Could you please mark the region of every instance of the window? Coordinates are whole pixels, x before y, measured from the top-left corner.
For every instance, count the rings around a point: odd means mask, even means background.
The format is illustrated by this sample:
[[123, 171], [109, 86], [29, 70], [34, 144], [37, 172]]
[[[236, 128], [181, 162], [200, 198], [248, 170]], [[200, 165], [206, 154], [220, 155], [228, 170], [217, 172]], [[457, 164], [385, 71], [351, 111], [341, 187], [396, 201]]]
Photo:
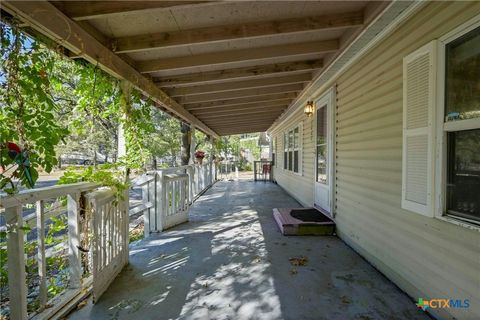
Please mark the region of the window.
[[300, 125], [284, 133], [284, 170], [293, 171], [291, 172], [300, 173], [301, 171], [301, 127]]
[[431, 217], [437, 217], [454, 223], [471, 227], [471, 225], [480, 226], [480, 17], [476, 17], [474, 22], [468, 22], [438, 40], [433, 41], [405, 57], [403, 63], [403, 121], [402, 202], [402, 208]]
[[444, 108], [444, 122], [443, 126], [446, 152], [445, 174], [446, 178], [445, 193], [445, 211], [448, 215], [471, 222], [480, 222], [480, 26], [446, 43], [441, 49], [444, 50], [445, 75], [444, 84], [445, 95]]
[[276, 166], [276, 157], [277, 149], [276, 151], [277, 145], [277, 139], [275, 136], [272, 140], [272, 165], [275, 166]]
[[317, 160], [317, 174], [316, 181], [323, 184], [327, 184], [327, 152], [328, 148], [327, 141], [327, 106], [322, 106], [317, 111], [317, 140], [316, 144]]

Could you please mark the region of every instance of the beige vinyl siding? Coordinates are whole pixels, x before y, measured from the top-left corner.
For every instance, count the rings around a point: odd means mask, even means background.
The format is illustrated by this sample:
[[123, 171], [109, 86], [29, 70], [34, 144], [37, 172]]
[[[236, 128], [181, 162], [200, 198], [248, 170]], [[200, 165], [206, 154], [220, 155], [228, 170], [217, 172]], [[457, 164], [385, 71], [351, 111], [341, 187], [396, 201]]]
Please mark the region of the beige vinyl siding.
[[[470, 299], [470, 309], [440, 309], [430, 311], [440, 317], [447, 319], [480, 319], [480, 232], [437, 219], [427, 217], [401, 209], [402, 185], [402, 75], [402, 64], [403, 58], [420, 47], [445, 34], [480, 13], [480, 2], [433, 2], [426, 5], [418, 12], [359, 60], [341, 74], [339, 78], [329, 80], [337, 85], [335, 173], [335, 210], [338, 235], [354, 248], [414, 299], [423, 298]], [[315, 117], [308, 118], [299, 109], [294, 115], [278, 126], [272, 132], [279, 142], [278, 151], [283, 150], [283, 132], [291, 126], [300, 121], [304, 122], [303, 177], [283, 172], [283, 155], [279, 160], [275, 176], [279, 184], [305, 205], [313, 205], [314, 181], [314, 134], [312, 127]], [[310, 101], [320, 97], [310, 97]]]
[[[284, 123], [272, 132], [272, 136], [277, 138], [277, 145], [278, 154], [276, 158], [278, 162], [274, 172], [274, 177], [278, 184], [282, 187], [304, 206], [311, 206], [313, 203], [313, 182], [314, 170], [313, 143], [312, 139], [314, 122], [313, 124], [314, 117], [307, 118], [304, 114], [302, 109], [300, 110]], [[298, 174], [284, 169], [284, 144], [283, 133], [300, 124], [303, 126], [302, 139], [302, 171]]]
[[336, 214], [337, 230], [341, 238], [351, 245], [414, 298], [439, 298], [470, 299], [470, 308], [441, 310], [438, 314], [449, 319], [453, 315], [459, 319], [480, 319], [480, 232], [472, 230], [437, 219], [426, 217], [401, 209], [402, 145], [402, 58], [418, 48], [450, 31], [480, 12], [480, 2], [445, 3], [436, 2], [429, 4], [337, 79], [336, 202]]

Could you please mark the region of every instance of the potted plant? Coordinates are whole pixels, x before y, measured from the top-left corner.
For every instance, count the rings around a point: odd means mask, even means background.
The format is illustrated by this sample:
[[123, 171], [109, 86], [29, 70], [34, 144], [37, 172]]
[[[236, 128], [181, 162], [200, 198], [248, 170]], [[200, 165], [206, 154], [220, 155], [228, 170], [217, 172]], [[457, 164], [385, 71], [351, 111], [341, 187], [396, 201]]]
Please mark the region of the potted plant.
[[199, 150], [195, 152], [194, 155], [196, 159], [198, 164], [202, 164], [203, 160], [203, 159], [205, 156], [206, 155], [204, 151]]

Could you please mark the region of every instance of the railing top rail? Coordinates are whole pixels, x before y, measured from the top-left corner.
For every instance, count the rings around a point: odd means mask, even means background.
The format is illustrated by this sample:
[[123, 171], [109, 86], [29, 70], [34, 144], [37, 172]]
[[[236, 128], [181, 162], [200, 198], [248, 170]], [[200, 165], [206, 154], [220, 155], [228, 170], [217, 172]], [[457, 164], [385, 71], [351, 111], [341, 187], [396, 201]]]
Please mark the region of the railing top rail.
[[187, 180], [188, 178], [188, 174], [167, 174], [163, 176], [168, 180]]
[[11, 195], [0, 195], [0, 207], [5, 209], [25, 204], [47, 199], [56, 198], [72, 193], [83, 192], [94, 189], [99, 186], [98, 184], [89, 182], [80, 182], [78, 183], [52, 186], [35, 189], [23, 190], [17, 194]]
[[155, 180], [155, 176], [152, 173], [154, 172], [150, 172], [148, 173], [137, 177], [131, 180], [132, 185], [135, 186], [142, 186], [150, 182]]

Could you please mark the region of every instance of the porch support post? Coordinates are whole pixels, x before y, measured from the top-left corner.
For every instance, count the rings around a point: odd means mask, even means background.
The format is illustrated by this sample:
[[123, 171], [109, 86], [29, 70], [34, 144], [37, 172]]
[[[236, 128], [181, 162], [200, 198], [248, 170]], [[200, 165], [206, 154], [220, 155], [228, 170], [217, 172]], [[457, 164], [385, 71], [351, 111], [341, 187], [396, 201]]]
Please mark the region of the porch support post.
[[67, 195], [68, 228], [69, 261], [70, 279], [69, 284], [70, 288], [81, 288], [81, 258], [79, 250], [80, 243], [79, 228], [79, 201], [80, 195], [77, 193]]
[[[119, 123], [118, 128], [118, 136], [117, 155], [117, 159], [123, 156], [127, 156], [127, 146], [125, 134], [125, 128], [124, 123], [127, 119], [129, 113], [131, 109], [131, 95], [132, 85], [128, 82], [124, 80], [120, 82], [120, 86], [122, 91], [121, 100], [121, 106], [123, 114], [122, 119]], [[125, 178], [127, 181], [129, 174], [129, 168], [123, 168], [125, 171]]]
[[27, 293], [25, 267], [24, 246], [24, 236], [22, 210], [21, 204], [19, 205], [5, 209], [6, 224], [9, 228], [7, 235], [7, 249], [8, 259], [7, 263], [8, 269], [8, 280], [10, 300], [10, 315], [11, 319], [28, 319], [27, 304]]
[[181, 126], [182, 139], [181, 142], [181, 165], [187, 165], [190, 163], [191, 143], [191, 129], [190, 125], [186, 123], [182, 123]]
[[210, 136], [209, 135], [210, 149], [211, 151], [209, 157], [209, 185], [213, 184], [214, 179], [213, 162], [213, 152], [214, 148], [213, 144], [214, 142], [212, 137]]
[[189, 164], [194, 164], [195, 160], [195, 156], [194, 156], [196, 149], [195, 151], [196, 146], [195, 133], [195, 127], [192, 126], [190, 130], [190, 136], [191, 134], [190, 143], [190, 155]]

